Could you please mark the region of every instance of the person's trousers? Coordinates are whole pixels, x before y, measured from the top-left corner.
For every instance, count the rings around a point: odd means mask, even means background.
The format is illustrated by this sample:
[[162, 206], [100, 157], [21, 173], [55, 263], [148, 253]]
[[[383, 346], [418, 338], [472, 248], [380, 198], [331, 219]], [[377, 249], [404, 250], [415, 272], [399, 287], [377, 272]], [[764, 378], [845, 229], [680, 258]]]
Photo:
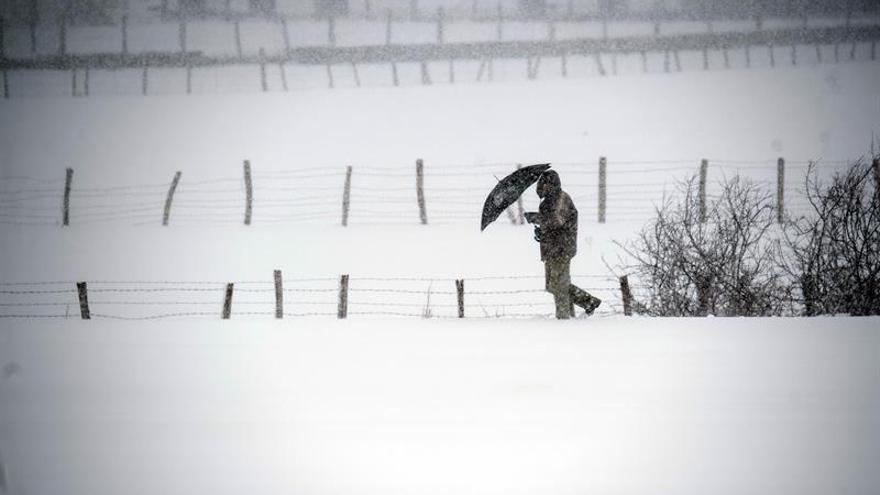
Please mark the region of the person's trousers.
[[574, 305], [586, 308], [592, 304], [595, 298], [587, 292], [571, 283], [570, 270], [570, 259], [564, 258], [557, 258], [545, 260], [545, 289], [554, 296], [556, 319], [567, 319], [574, 315]]

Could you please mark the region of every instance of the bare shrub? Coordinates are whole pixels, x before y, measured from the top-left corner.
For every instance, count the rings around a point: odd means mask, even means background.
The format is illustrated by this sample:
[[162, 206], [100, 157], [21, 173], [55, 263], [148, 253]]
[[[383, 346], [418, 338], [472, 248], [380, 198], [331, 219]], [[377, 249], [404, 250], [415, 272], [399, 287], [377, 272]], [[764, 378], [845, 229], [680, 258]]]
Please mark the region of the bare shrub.
[[877, 162], [876, 157], [873, 165], [861, 159], [842, 172], [834, 175], [829, 184], [821, 184], [814, 164], [809, 167], [806, 180], [806, 193], [811, 209], [810, 214], [788, 220], [779, 261], [780, 267], [792, 278], [795, 289], [801, 294], [804, 315], [847, 313], [853, 315], [880, 315], [880, 193], [878, 189]]
[[695, 316], [712, 314], [726, 316], [778, 315], [785, 312], [789, 300], [787, 287], [775, 261], [776, 250], [770, 234], [776, 220], [771, 195], [756, 184], [738, 176], [722, 181], [720, 195], [707, 199], [705, 212], [701, 211], [697, 180], [693, 178], [678, 184], [675, 195], [656, 210], [656, 217], [642, 229], [635, 240], [625, 245], [618, 243], [633, 260], [626, 268], [637, 276], [643, 289], [636, 307], [651, 315], [666, 316]]

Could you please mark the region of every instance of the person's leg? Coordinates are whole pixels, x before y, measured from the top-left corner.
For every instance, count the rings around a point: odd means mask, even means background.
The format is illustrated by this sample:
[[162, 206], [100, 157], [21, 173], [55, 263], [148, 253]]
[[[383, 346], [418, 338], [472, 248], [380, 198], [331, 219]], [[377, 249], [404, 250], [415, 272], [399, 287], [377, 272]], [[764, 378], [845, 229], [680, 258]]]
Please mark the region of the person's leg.
[[545, 265], [548, 269], [549, 273], [548, 279], [549, 283], [549, 291], [553, 294], [554, 298], [557, 319], [568, 319], [571, 314], [571, 300], [569, 295], [570, 277], [568, 260], [562, 259], [553, 259], [547, 261]]

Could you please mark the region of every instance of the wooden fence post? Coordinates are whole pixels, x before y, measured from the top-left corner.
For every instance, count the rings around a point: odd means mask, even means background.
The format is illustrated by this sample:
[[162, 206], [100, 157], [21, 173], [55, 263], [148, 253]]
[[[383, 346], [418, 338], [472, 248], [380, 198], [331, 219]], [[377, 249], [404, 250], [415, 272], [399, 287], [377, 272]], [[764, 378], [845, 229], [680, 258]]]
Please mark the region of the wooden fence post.
[[457, 296], [458, 312], [458, 318], [465, 318], [464, 293], [464, 279], [455, 280]]
[[5, 18], [0, 15], [0, 59], [5, 59]]
[[730, 63], [728, 49], [727, 45], [725, 44], [722, 49], [725, 68], [725, 69], [729, 69], [730, 67]]
[[455, 74], [454, 59], [450, 59], [449, 62], [449, 83], [454, 85], [455, 81]]
[[503, 38], [503, 24], [504, 20], [503, 11], [503, 5], [499, 2], [497, 6], [497, 20], [496, 37], [497, 41], [501, 41]]
[[770, 61], [771, 67], [775, 67], [775, 55], [773, 45], [771, 42], [768, 46], [767, 44]]
[[386, 45], [391, 45], [392, 41], [392, 36], [393, 26], [392, 28], [393, 16], [390, 8], [386, 10]]
[[356, 86], [356, 87], [360, 87], [361, 85], [358, 68], [356, 63], [352, 62], [351, 64], [353, 76]]
[[77, 70], [75, 67], [70, 70], [71, 76], [71, 97], [76, 97], [77, 95]]
[[423, 159], [417, 159], [416, 164], [416, 176], [417, 198], [419, 209], [420, 221], [423, 225], [427, 224], [427, 218], [424, 191], [424, 174]]
[[240, 32], [240, 25], [239, 20], [236, 19], [233, 24], [234, 30], [234, 38], [236, 49], [236, 53], [240, 61], [243, 57], [243, 53]]
[[337, 315], [338, 319], [343, 319], [347, 318], [348, 308], [349, 275], [344, 274], [340, 276], [338, 299], [338, 308]]
[[597, 67], [598, 73], [599, 71], [600, 76], [605, 76], [606, 72], [603, 65], [601, 57], [601, 51], [597, 50], [593, 52], [594, 57]]
[[162, 224], [163, 226], [167, 226], [169, 223], [171, 209], [173, 198], [181, 176], [181, 172], [177, 171], [174, 176], [168, 191], [164, 208]]
[[279, 65], [279, 70], [282, 86], [283, 91], [287, 92], [288, 90], [288, 86], [287, 82], [286, 71], [284, 62], [280, 62]]
[[122, 44], [122, 48], [121, 52], [124, 56], [128, 54], [128, 14], [121, 16], [121, 24]]
[[790, 47], [791, 53], [791, 60], [792, 66], [797, 66], [797, 52], [796, 45], [793, 40]]
[[66, 168], [65, 180], [65, 184], [62, 207], [62, 226], [69, 226], [70, 216], [70, 199], [73, 176], [73, 168]]
[[179, 47], [181, 53], [187, 53], [187, 20], [186, 16], [181, 13], [179, 23]]
[[857, 43], [854, 39], [851, 45], [850, 55], [850, 59], [851, 61], [855, 60]]
[[705, 70], [709, 70], [709, 63], [708, 48], [705, 44], [702, 48], [703, 69]]
[[90, 96], [90, 69], [87, 65], [84, 69], [84, 79], [83, 84], [84, 96]]
[[346, 169], [346, 175], [344, 185], [342, 205], [343, 210], [342, 215], [342, 226], [347, 227], [350, 208], [350, 192], [351, 188], [352, 166], [348, 166]]
[[144, 61], [143, 65], [142, 78], [142, 94], [147, 96], [148, 92], [148, 62]]
[[630, 287], [628, 280], [628, 276], [624, 275], [619, 278], [619, 283], [620, 287], [624, 313], [625, 316], [631, 316], [632, 312], [632, 295]]
[[751, 67], [751, 57], [750, 44], [747, 40], [747, 42], [744, 49], [745, 51], [745, 55], [746, 67], [749, 68]]
[[231, 316], [232, 301], [234, 288], [234, 284], [229, 282], [226, 286], [222, 314], [222, 319], [228, 320]]
[[287, 23], [287, 19], [286, 15], [280, 15], [280, 23], [282, 30], [282, 36], [284, 44], [285, 50], [285, 59], [290, 59], [291, 46], [289, 36], [289, 32]]
[[707, 276], [698, 276], [696, 290], [697, 288], [698, 306], [697, 310], [698, 312], [698, 316], [708, 316], [710, 307], [711, 291], [711, 278]]
[[705, 223], [707, 220], [706, 187], [708, 166], [708, 159], [702, 159], [701, 161], [699, 173], [698, 197], [699, 205], [699, 219], [700, 223]]
[[420, 64], [421, 76], [421, 81], [423, 85], [431, 85], [432, 81], [427, 63], [424, 59]]
[[186, 93], [191, 95], [192, 89], [192, 63], [188, 60], [186, 64]]
[[392, 61], [391, 63], [392, 75], [392, 81], [394, 86], [399, 86], [399, 80], [397, 67], [396, 62]]
[[[30, 44], [31, 48], [31, 54], [34, 55], [37, 53], [37, 22], [35, 19], [31, 19], [29, 23]], [[33, 5], [35, 5], [38, 3], [34, 0]]]
[[251, 172], [251, 166], [249, 160], [244, 160], [244, 177], [246, 197], [245, 212], [244, 225], [251, 225], [252, 214], [253, 192]]
[[76, 284], [78, 295], [79, 304], [80, 306], [81, 318], [86, 320], [90, 319], [90, 310], [88, 301], [87, 288], [87, 282], [77, 282]]
[[880, 194], [880, 159], [874, 158], [872, 161], [872, 165], [874, 180], [875, 194]]
[[681, 72], [682, 70], [680, 55], [678, 49], [674, 49], [673, 52], [674, 60], [677, 72]]
[[335, 19], [332, 15], [328, 17], [328, 43], [331, 47], [336, 45], [336, 34], [335, 23]]
[[[522, 195], [517, 198], [517, 223], [521, 225], [525, 224], [524, 215], [524, 208], [523, 204]], [[517, 164], [517, 170], [522, 168], [522, 164]]]
[[275, 315], [276, 319], [283, 319], [283, 287], [282, 274], [281, 270], [276, 269], [274, 272], [274, 278], [275, 298], [276, 306]]
[[785, 163], [784, 158], [780, 157], [777, 162], [777, 222], [782, 225], [784, 221], [784, 181]]
[[445, 18], [444, 10], [442, 6], [437, 8], [436, 32], [437, 40], [437, 44], [440, 45], [444, 43], [444, 16]]
[[263, 92], [268, 92], [268, 86], [266, 72], [266, 60], [265, 51], [262, 46], [259, 50], [258, 58], [260, 75], [261, 87]]
[[641, 50], [640, 52], [640, 56], [642, 65], [643, 73], [647, 73], [648, 71], [647, 54], [645, 50]]
[[603, 156], [599, 158], [598, 193], [598, 222], [604, 225], [606, 218], [606, 183], [607, 175], [606, 168], [607, 162], [606, 157]]
[[67, 23], [66, 14], [61, 14], [59, 17], [59, 33], [58, 56], [66, 56], [67, 48]]
[[567, 77], [567, 56], [565, 52], [564, 51], [561, 55], [561, 75], [563, 78]]
[[664, 72], [669, 74], [670, 70], [670, 52], [668, 48], [664, 49]]

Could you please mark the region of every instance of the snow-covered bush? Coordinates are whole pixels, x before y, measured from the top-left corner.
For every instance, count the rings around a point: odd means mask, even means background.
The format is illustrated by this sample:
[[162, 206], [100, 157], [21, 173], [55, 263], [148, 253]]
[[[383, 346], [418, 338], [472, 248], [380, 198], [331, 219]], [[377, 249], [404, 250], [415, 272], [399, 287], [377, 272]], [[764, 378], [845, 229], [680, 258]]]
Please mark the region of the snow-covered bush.
[[880, 194], [878, 190], [876, 172], [867, 161], [859, 160], [843, 172], [836, 174], [827, 185], [819, 182], [814, 165], [807, 170], [806, 194], [811, 206], [810, 214], [788, 220], [779, 260], [781, 268], [792, 278], [795, 289], [801, 294], [804, 314], [808, 315], [846, 313], [854, 315], [880, 315]]
[[722, 316], [745, 316], [778, 315], [790, 311], [789, 289], [775, 259], [777, 252], [772, 234], [776, 220], [771, 194], [756, 184], [738, 176], [722, 181], [720, 194], [706, 199], [705, 210], [701, 206], [698, 181], [694, 177], [677, 185], [676, 194], [657, 208], [655, 218], [641, 230], [635, 241], [622, 246], [632, 260], [626, 268], [636, 276], [642, 288], [635, 307], [648, 314], [660, 316], [694, 316], [712, 314]]

